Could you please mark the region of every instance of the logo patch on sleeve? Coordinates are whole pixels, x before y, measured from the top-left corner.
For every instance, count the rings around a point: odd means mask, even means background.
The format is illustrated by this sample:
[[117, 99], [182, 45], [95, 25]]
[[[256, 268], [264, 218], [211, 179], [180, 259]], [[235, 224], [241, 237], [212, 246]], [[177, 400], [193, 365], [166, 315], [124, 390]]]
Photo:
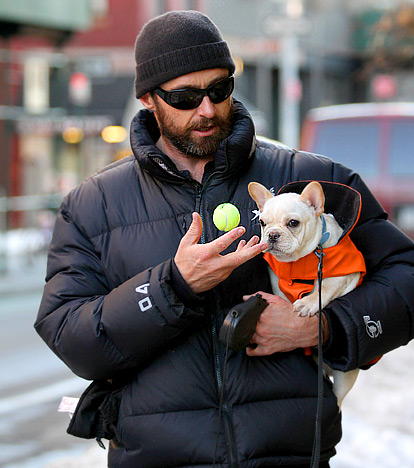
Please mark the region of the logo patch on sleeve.
[[135, 288], [135, 291], [139, 294], [144, 295], [146, 296], [138, 301], [138, 302], [141, 312], [145, 312], [153, 307], [153, 305], [149, 296], [149, 289], [150, 283], [145, 283]]
[[366, 330], [368, 335], [372, 338], [377, 338], [381, 333], [382, 335], [382, 326], [380, 321], [374, 322], [376, 321], [371, 320], [370, 316], [364, 316], [363, 318], [366, 325]]

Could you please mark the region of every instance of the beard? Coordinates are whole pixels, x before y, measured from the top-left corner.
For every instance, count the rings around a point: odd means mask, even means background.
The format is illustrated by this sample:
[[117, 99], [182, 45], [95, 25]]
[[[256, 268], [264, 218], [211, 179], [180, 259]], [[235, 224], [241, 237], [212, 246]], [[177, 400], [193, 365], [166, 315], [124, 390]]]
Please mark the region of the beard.
[[[203, 117], [198, 121], [185, 128], [181, 128], [176, 125], [173, 118], [155, 101], [155, 111], [157, 115], [157, 120], [161, 135], [173, 145], [178, 150], [182, 153], [195, 158], [204, 158], [214, 156], [219, 145], [231, 132], [234, 110], [233, 102], [231, 100], [230, 108], [226, 116], [222, 117], [215, 116], [211, 119]], [[213, 135], [201, 137], [191, 134], [195, 130], [205, 130], [212, 126], [216, 126], [217, 130]]]

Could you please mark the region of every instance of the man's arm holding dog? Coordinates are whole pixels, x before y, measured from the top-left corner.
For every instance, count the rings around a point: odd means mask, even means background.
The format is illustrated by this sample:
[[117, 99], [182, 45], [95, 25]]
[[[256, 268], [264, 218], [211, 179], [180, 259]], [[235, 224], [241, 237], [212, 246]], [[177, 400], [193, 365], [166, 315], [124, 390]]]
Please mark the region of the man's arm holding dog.
[[[255, 333], [251, 341], [259, 345], [255, 348], [247, 348], [246, 352], [250, 356], [255, 356], [270, 355], [276, 352], [288, 352], [298, 348], [304, 348], [317, 346], [318, 342], [318, 316], [306, 317], [299, 317], [293, 310], [293, 305], [288, 301], [278, 296], [266, 293], [260, 292], [263, 298], [270, 304], [262, 313], [258, 321]], [[326, 318], [322, 314], [323, 320], [324, 337], [324, 342], [328, 341], [329, 335]], [[245, 301], [249, 296], [244, 297]]]

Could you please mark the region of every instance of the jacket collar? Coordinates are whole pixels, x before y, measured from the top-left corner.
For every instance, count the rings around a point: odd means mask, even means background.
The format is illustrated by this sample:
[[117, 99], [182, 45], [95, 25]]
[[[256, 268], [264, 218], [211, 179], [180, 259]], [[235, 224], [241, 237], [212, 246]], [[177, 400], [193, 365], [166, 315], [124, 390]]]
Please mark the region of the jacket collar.
[[[159, 137], [159, 130], [153, 113], [145, 109], [138, 112], [131, 123], [130, 139], [133, 153], [141, 168], [158, 178], [181, 182], [189, 177], [187, 171], [178, 171], [172, 160], [158, 149], [155, 144]], [[234, 100], [234, 120], [231, 134], [221, 142], [215, 156], [214, 171], [223, 178], [229, 177], [240, 169], [254, 153], [256, 141], [254, 127], [250, 114], [240, 102]]]

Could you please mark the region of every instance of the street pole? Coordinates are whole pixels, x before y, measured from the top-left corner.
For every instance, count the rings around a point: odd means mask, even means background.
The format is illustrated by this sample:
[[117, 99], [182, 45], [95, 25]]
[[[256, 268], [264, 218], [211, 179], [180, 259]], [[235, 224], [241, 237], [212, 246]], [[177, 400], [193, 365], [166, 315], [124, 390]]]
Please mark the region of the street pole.
[[302, 87], [299, 72], [300, 55], [298, 39], [294, 34], [286, 32], [281, 39], [282, 49], [281, 56], [280, 79], [281, 77], [279, 98], [280, 106], [280, 140], [289, 146], [297, 149], [299, 142], [300, 128], [300, 102], [302, 95]]
[[[264, 113], [265, 118], [268, 123], [268, 133], [271, 129], [271, 126], [274, 120], [273, 111], [273, 100], [268, 98], [272, 95], [273, 91], [272, 82], [272, 69], [271, 64], [267, 63], [263, 60], [258, 63], [257, 69], [256, 82], [257, 104], [258, 108]], [[268, 135], [265, 134], [261, 136], [273, 137], [272, 135]]]
[[279, 39], [281, 45], [279, 75], [279, 126], [278, 139], [283, 143], [294, 148], [298, 148], [300, 136], [300, 102], [302, 98], [302, 84], [300, 78], [300, 74], [301, 56], [299, 46], [299, 38], [309, 34], [310, 30], [310, 23], [304, 15], [304, 11], [303, 0], [285, 0], [286, 15], [270, 15], [264, 21], [263, 27], [265, 34], [273, 38]]
[[[0, 235], [4, 234], [4, 244], [0, 248], [0, 273], [5, 273], [7, 270], [7, 252], [5, 246], [8, 224], [7, 198], [9, 194], [9, 165], [10, 161], [9, 148], [9, 121], [6, 114], [1, 122], [0, 141], [0, 197], [4, 199], [6, 203], [6, 207], [3, 213], [0, 208]], [[0, 80], [1, 104], [6, 108], [10, 102], [8, 82], [9, 84], [9, 64], [10, 58], [8, 45], [8, 41], [5, 40], [6, 47], [4, 53], [4, 58], [1, 64], [1, 71]]]
[[[4, 241], [0, 247], [0, 275], [7, 272], [7, 258], [6, 243], [7, 229], [6, 231], [7, 223], [7, 199], [5, 196], [5, 191], [2, 185], [0, 185], [0, 238], [3, 237]], [[2, 206], [4, 201], [6, 206]]]

